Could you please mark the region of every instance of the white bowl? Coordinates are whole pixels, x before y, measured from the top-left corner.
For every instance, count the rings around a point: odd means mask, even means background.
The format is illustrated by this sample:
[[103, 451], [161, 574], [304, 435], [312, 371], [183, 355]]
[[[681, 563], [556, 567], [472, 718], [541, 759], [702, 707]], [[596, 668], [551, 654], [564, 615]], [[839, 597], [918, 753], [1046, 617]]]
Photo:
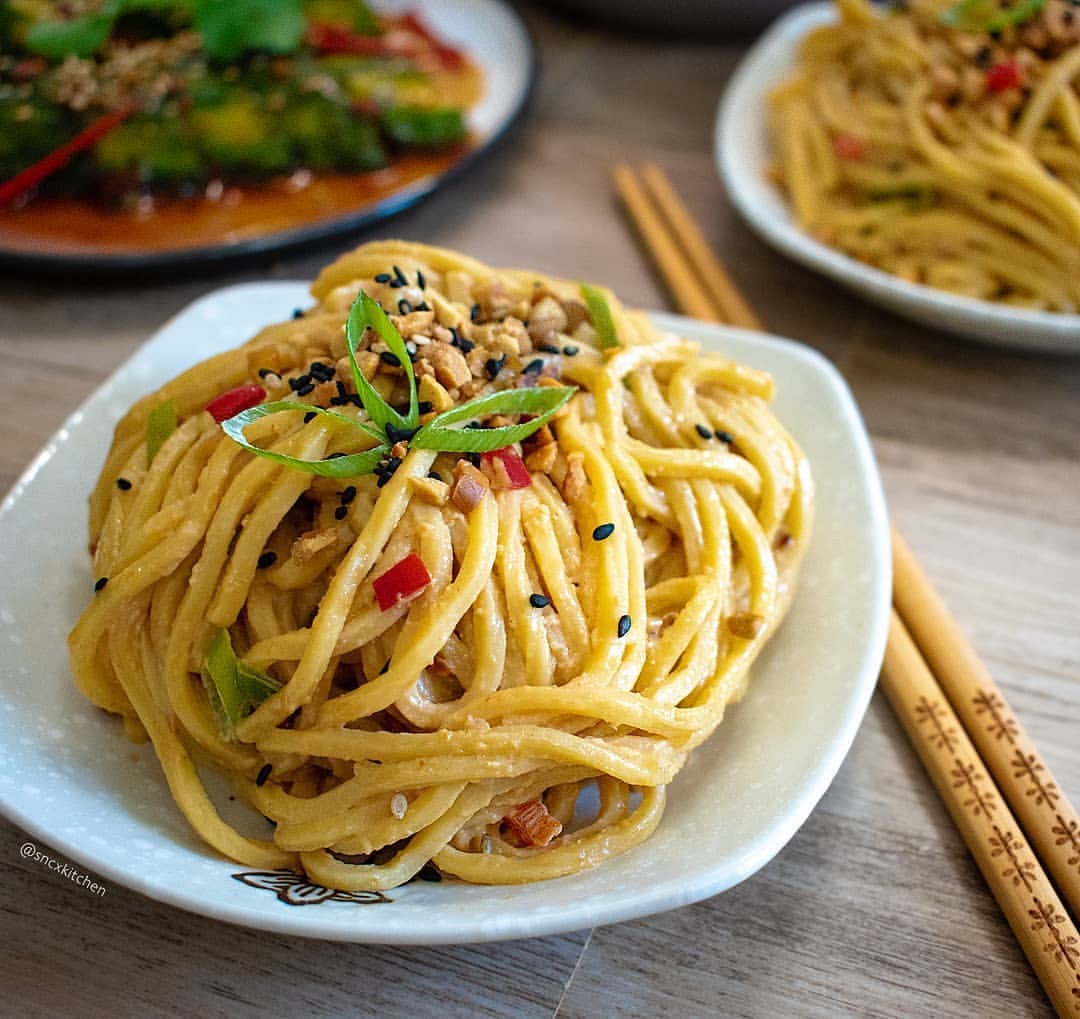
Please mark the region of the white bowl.
[[[64, 637], [93, 594], [86, 552], [85, 501], [104, 459], [115, 423], [134, 400], [189, 366], [311, 302], [304, 284], [259, 283], [223, 289], [191, 305], [148, 342], [64, 424], [0, 506], [0, 811], [43, 845], [48, 844], [104, 878], [193, 912], [272, 931], [347, 941], [415, 944], [479, 941], [551, 934], [641, 916], [695, 901], [729, 888], [762, 867], [796, 832], [830, 784], [849, 748], [874, 687], [883, 652], [890, 600], [890, 553], [883, 495], [870, 444], [850, 392], [836, 370], [820, 355], [796, 343], [657, 313], [656, 323], [775, 375], [777, 413], [808, 453], [818, 493], [813, 536], [790, 614], [753, 669], [748, 693], [670, 785], [667, 811], [651, 840], [591, 871], [514, 888], [414, 882], [383, 895], [334, 893], [285, 873], [254, 873], [217, 855], [196, 837], [174, 804], [151, 748], [127, 743], [118, 721], [92, 706], [74, 689]], [[254, 832], [266, 833], [266, 822], [230, 799], [224, 782], [214, 782], [210, 792], [225, 816]]]
[[799, 227], [783, 195], [768, 182], [765, 173], [770, 151], [766, 117], [767, 94], [793, 69], [800, 40], [814, 27], [836, 20], [832, 3], [809, 3], [796, 8], [775, 23], [744, 58], [728, 86], [719, 107], [715, 131], [715, 156], [730, 198], [746, 221], [765, 241], [793, 259], [832, 278], [865, 297], [915, 321], [981, 342], [1055, 353], [1080, 353], [1080, 315], [1026, 310], [955, 295], [901, 279], [867, 265], [813, 239]]

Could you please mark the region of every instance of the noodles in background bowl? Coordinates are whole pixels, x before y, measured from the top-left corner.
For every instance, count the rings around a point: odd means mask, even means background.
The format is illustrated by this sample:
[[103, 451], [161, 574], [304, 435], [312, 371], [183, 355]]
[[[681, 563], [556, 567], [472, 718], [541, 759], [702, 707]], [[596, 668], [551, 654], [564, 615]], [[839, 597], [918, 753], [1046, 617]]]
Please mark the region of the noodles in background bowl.
[[[745, 688], [751, 665], [787, 608], [810, 526], [813, 484], [803, 455], [768, 408], [772, 379], [652, 327], [605, 291], [520, 271], [496, 271], [457, 253], [403, 242], [366, 244], [327, 268], [312, 287], [316, 306], [195, 367], [138, 402], [119, 424], [90, 506], [96, 594], [70, 636], [73, 671], [84, 695], [122, 718], [129, 738], [151, 740], [179, 808], [208, 845], [248, 866], [298, 869], [331, 888], [374, 891], [406, 882], [428, 865], [467, 882], [517, 884], [581, 871], [646, 839], [661, 819], [665, 787]], [[272, 840], [246, 838], [219, 818], [194, 766], [206, 760], [230, 777], [238, 794], [274, 823]]]
[[1080, 72], [1080, 10], [1062, 0], [1033, 0], [1005, 5], [993, 0], [919, 0], [882, 10], [862, 0], [838, 0], [839, 23], [816, 29], [804, 40], [795, 73], [772, 93], [769, 110], [777, 180], [786, 191], [800, 225], [824, 243], [901, 278], [965, 296], [1022, 307], [1068, 313], [1080, 310], [1080, 100], [1075, 81]]

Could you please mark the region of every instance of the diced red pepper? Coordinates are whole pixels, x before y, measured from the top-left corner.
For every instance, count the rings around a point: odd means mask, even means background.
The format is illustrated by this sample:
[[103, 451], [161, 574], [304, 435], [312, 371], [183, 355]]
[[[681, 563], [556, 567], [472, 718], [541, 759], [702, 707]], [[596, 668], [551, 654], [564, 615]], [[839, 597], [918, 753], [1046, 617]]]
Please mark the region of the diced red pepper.
[[75, 156], [92, 147], [105, 135], [114, 129], [135, 111], [136, 105], [128, 104], [94, 122], [70, 140], [20, 172], [0, 186], [0, 207], [4, 206], [67, 165]]
[[835, 155], [841, 160], [852, 161], [860, 161], [865, 158], [865, 149], [861, 140], [853, 135], [845, 134], [838, 134], [833, 137], [832, 143]]
[[544, 803], [539, 798], [515, 805], [504, 818], [504, 822], [523, 845], [527, 847], [546, 846], [562, 832], [562, 824], [550, 814]]
[[987, 71], [986, 83], [988, 91], [992, 93], [999, 93], [1022, 86], [1024, 82], [1023, 70], [1017, 62], [1011, 60], [996, 64]]
[[399, 56], [408, 57], [413, 55], [412, 48], [403, 49], [402, 45], [384, 35], [376, 36], [362, 35], [340, 25], [318, 22], [313, 22], [308, 27], [308, 41], [313, 48], [323, 53], [374, 56]]
[[459, 70], [464, 64], [463, 54], [440, 41], [426, 26], [415, 12], [408, 12], [402, 17], [402, 21], [406, 26], [426, 40], [437, 57], [443, 68], [449, 70]]
[[431, 577], [423, 561], [419, 555], [412, 553], [373, 581], [375, 596], [381, 610], [386, 611], [401, 602], [412, 598], [425, 589], [430, 583]]
[[482, 458], [488, 464], [496, 488], [517, 489], [529, 487], [532, 482], [531, 474], [522, 459], [513, 447], [505, 447], [501, 449], [483, 453]]
[[209, 401], [205, 408], [219, 424], [240, 413], [263, 402], [267, 394], [264, 388], [258, 385], [251, 384], [237, 387], [222, 394]]

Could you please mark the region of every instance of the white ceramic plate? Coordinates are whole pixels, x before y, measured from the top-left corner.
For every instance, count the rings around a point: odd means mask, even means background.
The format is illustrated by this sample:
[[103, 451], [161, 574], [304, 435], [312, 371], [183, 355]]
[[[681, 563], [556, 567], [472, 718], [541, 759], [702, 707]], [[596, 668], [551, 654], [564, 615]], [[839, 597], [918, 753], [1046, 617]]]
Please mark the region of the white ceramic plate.
[[1062, 353], [1080, 353], [1080, 316], [1018, 309], [964, 297], [905, 281], [860, 262], [811, 238], [799, 227], [782, 195], [767, 180], [765, 171], [770, 151], [766, 120], [766, 97], [773, 87], [787, 77], [795, 62], [799, 42], [811, 29], [836, 19], [832, 3], [811, 3], [800, 6], [777, 21], [746, 56], [733, 77], [720, 104], [715, 129], [715, 156], [728, 192], [740, 213], [765, 241], [793, 259], [832, 278], [893, 311], [921, 323], [979, 341], [1028, 349]]
[[[728, 888], [761, 868], [790, 839], [826, 790], [848, 751], [873, 689], [883, 651], [890, 595], [889, 543], [882, 491], [871, 448], [852, 397], [835, 369], [817, 353], [794, 343], [657, 313], [657, 323], [775, 374], [778, 386], [777, 411], [811, 459], [818, 492], [815, 533], [791, 613], [755, 668], [749, 693], [673, 783], [664, 821], [648, 843], [589, 872], [531, 886], [506, 888], [415, 882], [381, 897], [371, 894], [335, 896], [286, 876], [253, 877], [201, 844], [173, 804], [150, 748], [128, 744], [117, 721], [89, 705], [74, 689], [65, 647], [65, 636], [90, 597], [92, 580], [85, 548], [85, 501], [107, 450], [114, 424], [135, 399], [197, 361], [232, 345], [311, 301], [300, 283], [261, 283], [223, 289], [191, 305], [147, 343], [68, 420], [0, 505], [0, 810], [36, 839], [118, 884], [194, 912], [258, 928], [331, 939], [391, 943], [452, 943], [542, 935], [627, 919], [693, 902]], [[219, 797], [227, 813], [238, 808]]]

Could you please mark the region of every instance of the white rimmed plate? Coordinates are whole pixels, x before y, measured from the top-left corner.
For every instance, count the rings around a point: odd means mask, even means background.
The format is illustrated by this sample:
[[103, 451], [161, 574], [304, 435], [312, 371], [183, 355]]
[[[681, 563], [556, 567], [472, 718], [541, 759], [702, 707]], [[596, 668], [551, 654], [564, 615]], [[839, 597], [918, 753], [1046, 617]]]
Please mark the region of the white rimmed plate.
[[[868, 439], [850, 392], [835, 369], [817, 353], [796, 343], [662, 314], [656, 323], [774, 374], [778, 385], [777, 413], [808, 452], [818, 491], [815, 533], [789, 617], [756, 666], [749, 692], [671, 786], [668, 810], [652, 840], [592, 871], [530, 886], [505, 888], [415, 882], [385, 895], [334, 895], [284, 874], [255, 875], [201, 845], [174, 805], [150, 747], [128, 744], [117, 721], [89, 705], [74, 689], [65, 647], [66, 634], [91, 596], [92, 579], [85, 551], [85, 500], [105, 455], [114, 424], [136, 398], [196, 362], [311, 302], [300, 283], [261, 283], [223, 289], [193, 304], [163, 328], [69, 418], [0, 505], [0, 811], [37, 839], [110, 880], [189, 911], [258, 928], [339, 940], [409, 944], [465, 942], [543, 935], [623, 920], [690, 903], [729, 888], [758, 870], [791, 838], [830, 784], [851, 744], [873, 689], [883, 652], [890, 597], [889, 543], [881, 485]], [[219, 797], [224, 812], [238, 808]]]
[[765, 241], [793, 259], [832, 278], [869, 299], [918, 322], [979, 341], [1054, 353], [1080, 353], [1080, 316], [1021, 309], [958, 296], [901, 279], [867, 265], [813, 239], [799, 227], [781, 193], [765, 178], [770, 149], [766, 119], [766, 98], [773, 87], [786, 78], [795, 63], [799, 42], [811, 29], [837, 19], [832, 3], [811, 3], [800, 6], [777, 21], [744, 58], [728, 86], [720, 104], [715, 129], [715, 156], [729, 195], [742, 216]]

